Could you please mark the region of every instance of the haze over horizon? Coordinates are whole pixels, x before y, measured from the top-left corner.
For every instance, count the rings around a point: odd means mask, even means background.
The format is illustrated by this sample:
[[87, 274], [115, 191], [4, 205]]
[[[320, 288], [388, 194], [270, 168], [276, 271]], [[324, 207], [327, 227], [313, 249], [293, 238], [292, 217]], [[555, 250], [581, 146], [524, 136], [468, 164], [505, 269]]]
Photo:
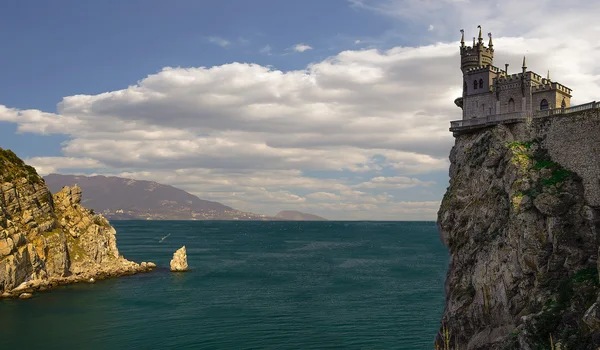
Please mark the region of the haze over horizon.
[[589, 1], [560, 2], [553, 0], [525, 3], [517, 1], [457, 1], [346, 0], [287, 2], [277, 0], [235, 1], [141, 1], [94, 3], [66, 1], [23, 1], [6, 3], [0, 16], [0, 39], [4, 45], [0, 75], [0, 147], [9, 148], [44, 175], [51, 173], [112, 175], [173, 185], [206, 200], [216, 201], [240, 210], [268, 214], [288, 209], [312, 213], [334, 220], [434, 220], [448, 181], [448, 157], [453, 141], [448, 122], [462, 117], [453, 100], [462, 93], [459, 51], [460, 28], [464, 28], [468, 46], [480, 23], [485, 34], [493, 32], [496, 67], [509, 63], [509, 73], [519, 73], [523, 56], [527, 56], [528, 69], [543, 75], [550, 69], [551, 78], [573, 89], [572, 105], [600, 99], [600, 26], [596, 19], [600, 3]]

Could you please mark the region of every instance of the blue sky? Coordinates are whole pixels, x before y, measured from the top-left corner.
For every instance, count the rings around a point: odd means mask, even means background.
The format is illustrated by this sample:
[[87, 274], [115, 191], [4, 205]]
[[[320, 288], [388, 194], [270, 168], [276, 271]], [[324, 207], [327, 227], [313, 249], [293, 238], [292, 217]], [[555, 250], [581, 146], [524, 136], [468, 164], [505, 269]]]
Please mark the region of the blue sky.
[[530, 68], [542, 73], [551, 68], [553, 78], [575, 90], [574, 103], [598, 97], [598, 57], [584, 48], [594, 44], [600, 29], [592, 24], [580, 28], [575, 41], [567, 30], [599, 8], [592, 2], [576, 1], [562, 13], [554, 13], [555, 1], [544, 1], [534, 6], [512, 1], [504, 2], [367, 0], [289, 1], [274, 0], [164, 1], [50, 1], [6, 1], [0, 14], [0, 38], [4, 48], [0, 62], [0, 132], [0, 147], [10, 148], [44, 174], [49, 172], [117, 175], [172, 184], [206, 199], [219, 201], [239, 209], [268, 214], [285, 209], [309, 211], [334, 219], [433, 219], [447, 183], [448, 156], [453, 140], [447, 129], [449, 120], [460, 119], [460, 111], [451, 103], [461, 90], [457, 43], [461, 27], [472, 37], [478, 24], [494, 34], [498, 67], [507, 62], [517, 68], [522, 54], [527, 54]]

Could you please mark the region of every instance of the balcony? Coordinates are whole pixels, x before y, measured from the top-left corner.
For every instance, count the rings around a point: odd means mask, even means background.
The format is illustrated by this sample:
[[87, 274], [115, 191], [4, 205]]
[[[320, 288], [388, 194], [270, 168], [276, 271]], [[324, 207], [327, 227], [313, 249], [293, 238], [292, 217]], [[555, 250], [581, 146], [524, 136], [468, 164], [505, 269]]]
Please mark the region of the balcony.
[[[525, 121], [530, 114], [528, 111], [520, 111], [501, 114], [491, 115], [485, 117], [468, 119], [464, 120], [451, 121], [450, 131], [456, 134], [466, 133], [478, 129], [499, 124], [507, 124], [521, 122]], [[551, 109], [534, 112], [532, 117], [537, 119], [555, 115], [565, 115], [593, 109], [600, 109], [600, 102], [593, 101], [589, 103], [563, 108]]]
[[489, 126], [500, 124], [505, 124], [519, 122], [523, 121], [527, 116], [529, 112], [522, 111], [517, 112], [513, 112], [501, 114], [491, 115], [485, 117], [454, 121], [451, 121], [451, 126], [449, 130], [455, 133], [459, 133], [473, 130], [483, 128]]

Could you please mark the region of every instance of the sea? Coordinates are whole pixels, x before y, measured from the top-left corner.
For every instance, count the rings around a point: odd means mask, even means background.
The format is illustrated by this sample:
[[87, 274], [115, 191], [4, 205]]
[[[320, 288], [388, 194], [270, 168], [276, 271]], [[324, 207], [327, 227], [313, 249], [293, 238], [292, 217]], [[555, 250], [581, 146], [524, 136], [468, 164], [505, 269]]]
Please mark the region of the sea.
[[[328, 222], [160, 221], [113, 221], [119, 250], [127, 258], [138, 262], [153, 261], [159, 266], [154, 272], [83, 284], [76, 284], [37, 294], [30, 300], [0, 300], [0, 349], [16, 348], [31, 349], [372, 349], [434, 349], [433, 340], [439, 326], [444, 306], [444, 283], [448, 260], [447, 250], [440, 241], [435, 222]], [[185, 244], [190, 272], [173, 274], [168, 268], [173, 253]]]

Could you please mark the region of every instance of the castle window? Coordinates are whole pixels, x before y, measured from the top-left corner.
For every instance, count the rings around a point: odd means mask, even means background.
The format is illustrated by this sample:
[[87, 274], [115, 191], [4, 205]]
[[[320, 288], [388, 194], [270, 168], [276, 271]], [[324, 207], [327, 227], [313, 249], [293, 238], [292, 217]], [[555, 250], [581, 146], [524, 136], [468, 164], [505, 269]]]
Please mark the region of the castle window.
[[464, 81], [463, 88], [463, 93], [466, 93], [467, 91], [467, 85], [466, 81]]
[[476, 80], [475, 79], [473, 86], [473, 87], [476, 91], [478, 84]]
[[545, 99], [543, 99], [540, 104], [540, 110], [547, 110], [549, 108], [548, 101]]
[[485, 115], [485, 104], [482, 103], [481, 108], [482, 114]]
[[563, 99], [561, 103], [561, 108], [566, 108], [566, 102], [564, 98]]
[[508, 102], [508, 112], [514, 112], [515, 110], [515, 103], [513, 99], [514, 98], [510, 98]]
[[483, 89], [483, 81], [481, 78], [479, 81], [479, 88], [482, 89]]

